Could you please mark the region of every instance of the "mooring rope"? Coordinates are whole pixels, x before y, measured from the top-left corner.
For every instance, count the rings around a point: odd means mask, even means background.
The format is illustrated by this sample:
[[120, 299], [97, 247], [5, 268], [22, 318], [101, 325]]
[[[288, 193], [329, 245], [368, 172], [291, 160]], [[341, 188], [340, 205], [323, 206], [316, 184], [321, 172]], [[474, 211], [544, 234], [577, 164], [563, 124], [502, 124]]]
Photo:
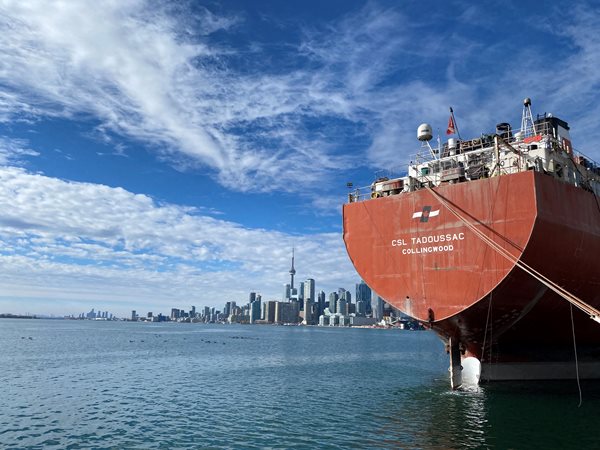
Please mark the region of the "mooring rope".
[[578, 407], [581, 407], [582, 403], [582, 392], [580, 382], [579, 370], [577, 350], [574, 324], [572, 304], [570, 306], [570, 314], [572, 329], [573, 343], [574, 347], [575, 363], [576, 377], [579, 394], [579, 402]]
[[492, 308], [492, 297], [493, 293], [490, 291], [488, 310], [486, 320], [485, 330], [482, 348], [482, 363], [485, 355], [485, 350], [487, 337], [488, 333], [488, 324], [490, 331], [490, 339], [489, 360], [490, 369], [492, 362], [492, 349], [493, 341], [492, 326], [490, 323], [490, 319]]

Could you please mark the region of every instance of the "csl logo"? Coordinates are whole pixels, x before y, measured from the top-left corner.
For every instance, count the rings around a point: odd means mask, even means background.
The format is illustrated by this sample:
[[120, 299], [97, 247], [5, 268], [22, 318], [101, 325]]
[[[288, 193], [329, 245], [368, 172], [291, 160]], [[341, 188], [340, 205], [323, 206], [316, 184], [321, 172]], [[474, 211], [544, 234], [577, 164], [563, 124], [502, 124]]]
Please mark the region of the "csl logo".
[[420, 222], [425, 223], [423, 222], [428, 222], [429, 218], [432, 217], [439, 215], [439, 209], [437, 210], [432, 211], [432, 207], [430, 206], [424, 206], [422, 210], [417, 212], [413, 213], [412, 217], [413, 219], [418, 218], [420, 218]]

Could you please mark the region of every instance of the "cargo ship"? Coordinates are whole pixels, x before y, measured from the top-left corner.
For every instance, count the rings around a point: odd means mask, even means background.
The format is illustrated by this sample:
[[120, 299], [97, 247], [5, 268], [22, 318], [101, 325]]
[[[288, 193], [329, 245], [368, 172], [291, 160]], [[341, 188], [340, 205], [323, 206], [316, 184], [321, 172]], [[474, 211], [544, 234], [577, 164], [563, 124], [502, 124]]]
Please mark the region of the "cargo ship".
[[[600, 198], [600, 165], [573, 148], [567, 122], [550, 114], [533, 116], [530, 99], [524, 99], [520, 129], [513, 129], [509, 123], [498, 123], [495, 132], [468, 140], [453, 137], [432, 147], [432, 127], [427, 124], [420, 125], [416, 135], [422, 146], [399, 176], [378, 177], [371, 185], [351, 190], [343, 207], [343, 236], [348, 254], [358, 273], [373, 290], [395, 308], [419, 321], [437, 333], [445, 343], [450, 361], [450, 380], [453, 388], [485, 381], [586, 378], [600, 378]], [[447, 133], [456, 136], [456, 121], [451, 113]]]

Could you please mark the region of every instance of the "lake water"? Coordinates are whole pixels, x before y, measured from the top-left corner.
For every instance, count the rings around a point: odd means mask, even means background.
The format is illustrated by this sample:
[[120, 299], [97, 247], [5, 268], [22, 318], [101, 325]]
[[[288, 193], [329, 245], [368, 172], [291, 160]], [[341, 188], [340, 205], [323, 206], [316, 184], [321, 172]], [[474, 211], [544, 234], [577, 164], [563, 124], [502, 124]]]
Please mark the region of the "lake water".
[[449, 389], [447, 356], [439, 339], [433, 333], [392, 330], [254, 326], [0, 319], [0, 449], [45, 448], [186, 449], [197, 448], [421, 448], [425, 449], [482, 448], [600, 448], [600, 383], [582, 381], [583, 403], [580, 409], [576, 381], [564, 382], [488, 384], [472, 392], [453, 392]]

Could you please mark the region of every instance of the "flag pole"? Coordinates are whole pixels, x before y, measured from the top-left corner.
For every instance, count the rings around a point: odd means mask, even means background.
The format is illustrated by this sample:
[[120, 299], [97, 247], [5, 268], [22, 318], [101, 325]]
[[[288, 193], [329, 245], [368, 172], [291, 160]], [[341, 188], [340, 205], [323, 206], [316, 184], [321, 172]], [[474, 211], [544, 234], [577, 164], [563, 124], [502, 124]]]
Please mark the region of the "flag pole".
[[462, 140], [457, 124], [454, 114], [453, 109], [454, 108], [450, 107], [450, 111], [456, 132], [459, 138], [460, 139]]

